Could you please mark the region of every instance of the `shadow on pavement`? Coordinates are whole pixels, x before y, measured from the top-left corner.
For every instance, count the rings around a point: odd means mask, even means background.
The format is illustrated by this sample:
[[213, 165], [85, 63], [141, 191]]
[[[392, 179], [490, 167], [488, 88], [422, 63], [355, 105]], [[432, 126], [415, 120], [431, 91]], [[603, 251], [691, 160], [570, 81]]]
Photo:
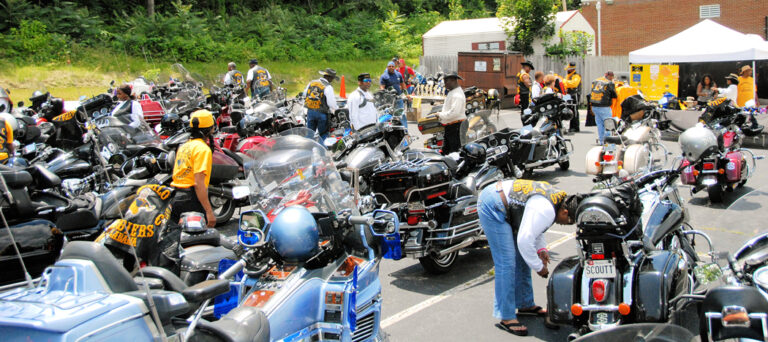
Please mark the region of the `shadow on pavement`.
[[429, 295], [436, 295], [490, 272], [493, 268], [493, 263], [491, 257], [490, 249], [485, 248], [481, 249], [474, 249], [466, 251], [460, 253], [452, 270], [446, 274], [438, 275], [429, 274], [418, 264], [400, 269], [390, 274], [393, 279], [391, 284], [396, 287], [408, 291]]

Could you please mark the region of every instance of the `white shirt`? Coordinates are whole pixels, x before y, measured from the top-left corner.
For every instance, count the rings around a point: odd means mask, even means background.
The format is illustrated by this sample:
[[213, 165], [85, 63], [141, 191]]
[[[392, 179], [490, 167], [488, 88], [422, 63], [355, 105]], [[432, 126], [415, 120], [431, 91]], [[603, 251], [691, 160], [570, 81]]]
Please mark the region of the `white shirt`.
[[[143, 120], [143, 110], [139, 102], [135, 100], [131, 100], [131, 121], [129, 125], [134, 128], [138, 128], [141, 124]], [[115, 112], [122, 108], [126, 101], [119, 101], [111, 113], [113, 116]]]
[[533, 85], [531, 91], [531, 99], [535, 101], [536, 99], [542, 95], [542, 87], [540, 83], [535, 81], [534, 80]]
[[[546, 248], [546, 242], [544, 239], [544, 234], [554, 223], [556, 215], [554, 206], [544, 195], [532, 195], [526, 203], [523, 215], [517, 235], [517, 248], [524, 260], [532, 270], [539, 272], [544, 266], [538, 255], [537, 251], [542, 248]], [[514, 180], [509, 180], [502, 183], [504, 194], [509, 194], [512, 190]]]
[[734, 104], [737, 103], [737, 99], [738, 89], [737, 85], [733, 84], [732, 84], [725, 88], [718, 88], [718, 97], [725, 97], [729, 100], [731, 100]]
[[445, 124], [466, 119], [465, 109], [466, 111], [466, 98], [464, 94], [463, 89], [459, 86], [450, 91], [447, 95], [442, 108], [441, 112], [437, 113], [439, 119], [442, 124]]
[[231, 72], [227, 72], [225, 75], [223, 82], [226, 85], [231, 85], [235, 82], [234, 81], [232, 77]]
[[[321, 83], [325, 84], [324, 91], [324, 95], [326, 99], [326, 103], [331, 112], [335, 111], [339, 108], [336, 100], [334, 91], [330, 83], [325, 78], [321, 78]], [[304, 90], [304, 94], [308, 94], [307, 93], [309, 87], [308, 83]]]
[[[350, 94], [348, 99], [347, 106], [349, 110], [350, 120], [353, 128], [357, 130], [370, 124], [376, 123], [377, 117], [377, 111], [374, 102], [374, 96], [368, 91], [363, 92], [359, 87]], [[360, 106], [363, 102], [363, 97], [367, 101], [365, 107], [364, 105], [361, 109]]]

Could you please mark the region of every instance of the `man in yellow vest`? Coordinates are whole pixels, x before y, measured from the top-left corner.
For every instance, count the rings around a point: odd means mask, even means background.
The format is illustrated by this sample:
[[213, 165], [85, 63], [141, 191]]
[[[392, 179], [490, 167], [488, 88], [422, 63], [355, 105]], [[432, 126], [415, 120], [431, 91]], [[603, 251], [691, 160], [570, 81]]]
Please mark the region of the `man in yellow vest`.
[[614, 101], [611, 107], [612, 111], [613, 117], [622, 118], [622, 109], [621, 105], [625, 99], [640, 92], [637, 89], [629, 84], [629, 82], [626, 77], [622, 75], [620, 78], [619, 82], [616, 83], [616, 89], [617, 97]]
[[752, 76], [752, 68], [748, 65], [743, 65], [740, 70], [740, 75], [738, 78], [738, 83], [737, 104], [739, 107], [743, 107], [747, 101], [754, 99], [755, 101], [755, 105], [759, 105], [758, 101], [756, 85]]
[[523, 69], [517, 73], [517, 81], [518, 85], [517, 90], [517, 94], [519, 95], [521, 111], [521, 121], [522, 119], [522, 111], [529, 107], [531, 90], [533, 82], [530, 74], [531, 70], [535, 69], [531, 62], [526, 61], [521, 63]]
[[571, 62], [565, 67], [567, 74], [564, 81], [564, 83], [566, 94], [570, 94], [575, 104], [574, 115], [569, 126], [569, 131], [574, 132], [580, 132], [579, 123], [579, 114], [578, 109], [580, 101], [581, 90], [581, 76], [576, 71], [576, 62]]

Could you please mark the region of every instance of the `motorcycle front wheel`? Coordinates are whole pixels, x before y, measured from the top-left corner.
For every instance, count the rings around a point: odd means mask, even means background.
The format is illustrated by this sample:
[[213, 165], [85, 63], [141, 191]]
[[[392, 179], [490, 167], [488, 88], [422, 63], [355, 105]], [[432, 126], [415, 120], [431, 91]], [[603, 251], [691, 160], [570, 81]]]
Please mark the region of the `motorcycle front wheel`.
[[235, 204], [234, 200], [220, 197], [214, 196], [209, 195], [209, 201], [212, 207], [214, 214], [216, 218], [216, 228], [225, 224], [230, 220], [234, 213], [235, 209]]
[[450, 271], [455, 263], [458, 251], [456, 251], [441, 257], [436, 257], [431, 255], [419, 258], [419, 261], [422, 266], [428, 273], [435, 274], [444, 274]]

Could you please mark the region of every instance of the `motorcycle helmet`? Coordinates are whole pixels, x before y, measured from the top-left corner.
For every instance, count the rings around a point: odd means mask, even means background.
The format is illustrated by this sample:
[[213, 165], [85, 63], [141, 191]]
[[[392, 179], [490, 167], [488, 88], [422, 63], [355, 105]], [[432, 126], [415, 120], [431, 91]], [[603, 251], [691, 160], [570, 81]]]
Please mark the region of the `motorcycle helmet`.
[[684, 131], [679, 138], [679, 143], [684, 157], [691, 163], [695, 162], [705, 155], [717, 149], [718, 147], [718, 140], [714, 133], [709, 129], [698, 123], [697, 125]]
[[50, 94], [49, 92], [43, 93], [42, 91], [38, 90], [34, 92], [33, 92], [32, 96], [28, 99], [32, 102], [33, 105], [37, 104], [38, 105], [45, 101], [48, 97]]
[[162, 131], [167, 132], [174, 132], [179, 131], [182, 127], [182, 121], [180, 117], [177, 113], [167, 113], [162, 116], [160, 124], [161, 124]]
[[481, 164], [485, 162], [486, 158], [486, 149], [481, 145], [477, 143], [468, 143], [463, 146], [460, 152], [461, 158], [466, 160], [475, 165]]
[[[18, 135], [19, 131], [19, 124], [16, 118], [12, 115], [8, 113], [0, 113], [0, 118], [9, 124], [14, 133], [14, 135]], [[23, 138], [23, 133], [21, 135]]]
[[271, 225], [269, 236], [269, 240], [273, 245], [276, 252], [287, 262], [304, 262], [316, 254], [319, 249], [319, 232], [317, 224], [311, 213], [304, 206], [289, 206], [282, 210], [274, 219]]

